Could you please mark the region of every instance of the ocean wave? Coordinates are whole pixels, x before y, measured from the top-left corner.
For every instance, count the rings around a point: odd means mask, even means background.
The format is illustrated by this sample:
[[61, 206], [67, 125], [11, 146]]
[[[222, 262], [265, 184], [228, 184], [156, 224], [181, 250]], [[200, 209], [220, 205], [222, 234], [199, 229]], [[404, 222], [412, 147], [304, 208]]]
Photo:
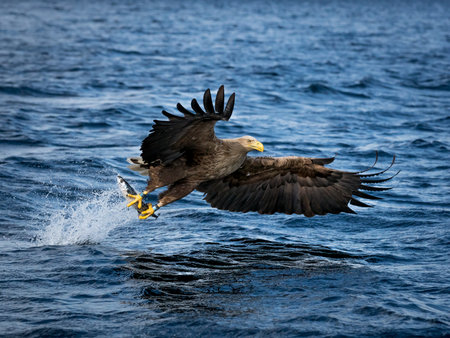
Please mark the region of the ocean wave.
[[106, 52], [124, 55], [134, 55], [139, 56], [146, 55], [146, 53], [143, 53], [137, 50], [128, 50], [113, 48], [109, 48], [111, 49], [107, 49]]
[[424, 80], [412, 79], [403, 82], [403, 86], [421, 90], [442, 91], [450, 91], [450, 79], [443, 80], [441, 81], [434, 79], [426, 79]]
[[141, 297], [168, 310], [177, 311], [179, 306], [183, 306], [188, 310], [208, 306], [204, 301], [205, 294], [241, 294], [248, 293], [251, 286], [244, 280], [253, 273], [271, 275], [275, 273], [270, 271], [284, 271], [288, 270], [300, 277], [319, 275], [333, 272], [344, 271], [350, 267], [345, 261], [359, 259], [356, 255], [324, 247], [304, 244], [291, 244], [251, 238], [238, 238], [229, 240], [229, 244], [209, 243], [202, 244], [200, 249], [194, 250], [186, 254], [167, 255], [158, 253], [146, 252], [134, 252], [125, 254], [128, 263], [122, 268], [130, 273], [130, 278], [143, 283]]
[[76, 94], [71, 92], [65, 91], [58, 91], [47, 89], [40, 89], [27, 86], [0, 86], [0, 93], [11, 95], [22, 96], [45, 97], [64, 97], [79, 96]]
[[[257, 2], [219, 4], [202, 0], [188, 3], [159, 1], [54, 2], [38, 0], [9, 2], [0, 13], [5, 38], [0, 40], [0, 131], [2, 199], [0, 214], [3, 317], [0, 331], [20, 335], [217, 336], [340, 336], [426, 335], [447, 333], [445, 305], [448, 280], [447, 265], [449, 204], [448, 200], [449, 98], [446, 4], [418, 2], [396, 2], [394, 11], [375, 1], [369, 7], [356, 1], [328, 2], [272, 2], [270, 8]], [[355, 215], [332, 215], [310, 219], [301, 216], [230, 213], [209, 207], [198, 192], [161, 209], [158, 220], [138, 220], [136, 211], [127, 209], [123, 197], [116, 192], [115, 173], [129, 177], [140, 192], [148, 179], [128, 170], [125, 157], [140, 154], [139, 146], [164, 108], [175, 114], [177, 101], [188, 107], [193, 97], [201, 104], [204, 89], [215, 90], [224, 83], [227, 95], [236, 92], [235, 112], [229, 123], [218, 122], [215, 130], [220, 138], [254, 135], [267, 146], [268, 155], [326, 157], [340, 153], [331, 168], [358, 171], [374, 163], [375, 149], [382, 150], [376, 168], [385, 168], [397, 154], [395, 168], [403, 170], [375, 206]], [[157, 191], [148, 198], [156, 201]]]
[[447, 151], [448, 150], [448, 146], [442, 142], [435, 140], [428, 140], [420, 138], [418, 138], [410, 142], [410, 145], [419, 148], [433, 148], [437, 150], [443, 151]]
[[321, 83], [313, 83], [304, 89], [305, 92], [315, 94], [337, 95], [342, 95], [357, 98], [366, 99], [370, 99], [371, 97], [370, 96], [365, 94], [347, 91], [339, 90]]
[[383, 82], [372, 77], [365, 77], [355, 82], [347, 84], [345, 87], [348, 88], [354, 88], [363, 89], [380, 87], [387, 88], [391, 88], [391, 86], [390, 86], [384, 82]]

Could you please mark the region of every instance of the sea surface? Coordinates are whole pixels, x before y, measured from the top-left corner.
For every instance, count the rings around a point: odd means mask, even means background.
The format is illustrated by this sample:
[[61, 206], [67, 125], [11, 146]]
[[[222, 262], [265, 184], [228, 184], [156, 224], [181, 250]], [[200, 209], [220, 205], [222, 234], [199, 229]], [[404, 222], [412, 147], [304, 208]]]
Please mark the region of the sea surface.
[[[441, 336], [450, 335], [450, 16], [449, 1], [67, 1], [4, 1], [0, 3], [0, 336], [20, 337], [249, 336]], [[385, 185], [394, 189], [377, 194], [384, 199], [370, 202], [374, 208], [356, 208], [357, 215], [346, 214], [319, 216], [241, 214], [211, 209], [198, 192], [161, 209], [159, 219], [138, 220], [136, 210], [127, 209], [115, 181], [119, 173], [138, 190], [145, 188], [146, 178], [127, 169], [126, 157], [139, 155], [140, 144], [163, 109], [174, 112], [177, 101], [188, 107], [192, 98], [200, 99], [208, 87], [214, 93], [224, 83], [227, 96], [236, 91], [235, 111], [230, 121], [216, 124], [219, 137], [254, 136], [264, 143], [267, 156], [337, 157], [331, 167], [343, 170], [362, 170], [372, 164], [377, 150], [380, 158], [374, 169], [386, 169], [395, 153], [397, 162], [388, 174], [401, 173]]]

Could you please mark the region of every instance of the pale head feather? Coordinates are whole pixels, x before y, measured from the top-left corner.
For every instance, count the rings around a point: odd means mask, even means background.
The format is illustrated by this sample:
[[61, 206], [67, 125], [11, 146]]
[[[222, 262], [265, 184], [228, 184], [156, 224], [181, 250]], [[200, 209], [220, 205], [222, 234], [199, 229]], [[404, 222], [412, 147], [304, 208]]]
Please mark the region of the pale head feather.
[[246, 135], [235, 139], [239, 144], [243, 146], [247, 152], [254, 150], [257, 150], [262, 151], [263, 149], [262, 143], [260, 142], [255, 138], [251, 136]]

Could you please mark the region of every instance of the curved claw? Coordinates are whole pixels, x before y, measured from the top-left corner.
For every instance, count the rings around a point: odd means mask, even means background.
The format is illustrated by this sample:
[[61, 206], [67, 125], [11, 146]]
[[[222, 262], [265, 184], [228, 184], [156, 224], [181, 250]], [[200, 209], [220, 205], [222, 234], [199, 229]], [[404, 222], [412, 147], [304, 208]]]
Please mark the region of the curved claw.
[[138, 216], [140, 220], [141, 219], [146, 219], [151, 216], [153, 216], [149, 214], [147, 215], [142, 215], [142, 214]]
[[142, 206], [142, 196], [140, 194], [136, 195], [128, 194], [129, 197], [135, 198], [134, 200], [127, 204], [127, 207], [129, 207], [136, 203], [138, 203], [138, 208], [140, 209]]
[[146, 219], [154, 214], [155, 210], [153, 208], [151, 204], [148, 204], [148, 209], [141, 212], [140, 216], [139, 214], [139, 219]]

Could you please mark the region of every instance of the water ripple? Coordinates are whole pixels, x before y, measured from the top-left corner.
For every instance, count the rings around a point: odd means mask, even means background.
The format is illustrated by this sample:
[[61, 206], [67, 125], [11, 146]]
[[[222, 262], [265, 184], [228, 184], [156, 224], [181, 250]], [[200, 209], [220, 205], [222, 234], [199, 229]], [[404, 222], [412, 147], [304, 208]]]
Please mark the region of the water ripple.
[[[327, 336], [444, 336], [450, 334], [448, 232], [450, 201], [448, 197], [450, 130], [448, 3], [442, 1], [357, 2], [353, 1], [281, 2], [231, 1], [227, 3], [200, 1], [58, 2], [24, 0], [0, 2], [0, 233], [0, 304], [3, 310], [0, 331], [5, 336]], [[213, 92], [224, 83], [227, 95], [236, 92], [235, 110], [231, 121], [217, 123], [216, 132], [221, 138], [251, 134], [264, 143], [267, 156], [337, 156], [331, 167], [354, 172], [368, 167], [379, 151], [378, 169], [386, 168], [395, 153], [398, 175], [379, 201], [355, 215], [335, 215], [311, 218], [283, 215], [236, 214], [209, 208], [198, 191], [160, 210], [158, 220], [138, 221], [135, 210], [128, 210], [116, 189], [115, 175], [123, 175], [139, 190], [144, 189], [147, 179], [127, 169], [126, 157], [140, 155], [140, 144], [163, 109], [174, 113], [177, 101], [188, 107], [193, 96], [200, 100], [206, 87]], [[148, 198], [156, 202], [158, 190]]]

